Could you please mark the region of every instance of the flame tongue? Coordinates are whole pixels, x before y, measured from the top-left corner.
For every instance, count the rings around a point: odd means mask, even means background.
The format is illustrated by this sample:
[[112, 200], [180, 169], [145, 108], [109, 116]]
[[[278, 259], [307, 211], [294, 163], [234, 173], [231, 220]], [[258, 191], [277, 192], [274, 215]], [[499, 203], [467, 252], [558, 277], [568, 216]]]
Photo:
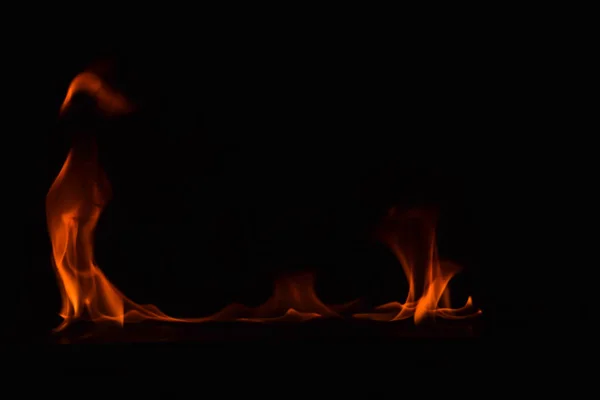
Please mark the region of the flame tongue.
[[[73, 145], [62, 168], [47, 194], [46, 203], [47, 222], [52, 244], [54, 261], [62, 293], [62, 306], [60, 314], [64, 319], [64, 323], [59, 329], [75, 318], [85, 316], [93, 320], [110, 320], [123, 324], [125, 297], [113, 286], [94, 262], [93, 245], [94, 230], [102, 210], [111, 197], [110, 185], [106, 176], [99, 166], [95, 139], [90, 135], [82, 134], [75, 138]], [[132, 108], [123, 96], [111, 89], [97, 76], [88, 71], [77, 76], [72, 82], [61, 108], [61, 115], [71, 106], [73, 97], [78, 92], [88, 93], [105, 114], [113, 115], [127, 112]]]
[[393, 208], [384, 222], [381, 236], [384, 242], [389, 246], [400, 262], [409, 283], [409, 293], [404, 303], [393, 302], [378, 307], [375, 313], [363, 314], [354, 314], [358, 318], [394, 321], [414, 317], [415, 323], [419, 324], [426, 319], [437, 316], [449, 319], [461, 319], [480, 314], [479, 310], [472, 310], [472, 301], [470, 296], [465, 305], [458, 309], [450, 309], [450, 293], [447, 286], [452, 277], [460, 271], [460, 267], [450, 262], [439, 260], [435, 237], [435, 219], [432, 213], [422, 210], [413, 210], [403, 213], [399, 213]]

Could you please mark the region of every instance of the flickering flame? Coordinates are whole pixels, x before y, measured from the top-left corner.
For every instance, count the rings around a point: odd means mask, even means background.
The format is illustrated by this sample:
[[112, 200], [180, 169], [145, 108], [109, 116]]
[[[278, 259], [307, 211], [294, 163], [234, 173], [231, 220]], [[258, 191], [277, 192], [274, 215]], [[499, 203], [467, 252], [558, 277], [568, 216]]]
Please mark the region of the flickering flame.
[[462, 269], [454, 263], [440, 260], [438, 256], [435, 232], [435, 219], [433, 214], [424, 210], [412, 210], [405, 212], [399, 212], [394, 208], [390, 212], [384, 222], [381, 232], [381, 239], [388, 245], [400, 262], [409, 284], [409, 291], [405, 303], [393, 302], [377, 307], [373, 313], [359, 314], [353, 314], [357, 318], [370, 319], [382, 321], [393, 321], [407, 319], [413, 317], [416, 324], [421, 324], [424, 320], [436, 317], [441, 317], [447, 319], [462, 319], [471, 317], [481, 314], [481, 310], [473, 309], [472, 297], [468, 297], [464, 306], [456, 309], [451, 308], [448, 284], [454, 275]]
[[[136, 304], [124, 296], [106, 277], [94, 261], [93, 246], [93, 234], [102, 210], [110, 199], [111, 193], [110, 185], [103, 171], [99, 166], [95, 141], [90, 137], [82, 137], [76, 139], [62, 168], [47, 194], [46, 203], [47, 222], [53, 250], [53, 259], [61, 290], [62, 304], [60, 314], [64, 320], [58, 330], [65, 327], [73, 320], [85, 316], [94, 321], [112, 321], [122, 325], [126, 320], [157, 319], [176, 320], [165, 315], [152, 305], [142, 306]], [[95, 98], [99, 107], [107, 114], [112, 115], [128, 112], [131, 108], [123, 96], [111, 89], [94, 74], [87, 72], [79, 75], [73, 80], [61, 109], [62, 114], [69, 106], [73, 95], [77, 92], [83, 90]]]

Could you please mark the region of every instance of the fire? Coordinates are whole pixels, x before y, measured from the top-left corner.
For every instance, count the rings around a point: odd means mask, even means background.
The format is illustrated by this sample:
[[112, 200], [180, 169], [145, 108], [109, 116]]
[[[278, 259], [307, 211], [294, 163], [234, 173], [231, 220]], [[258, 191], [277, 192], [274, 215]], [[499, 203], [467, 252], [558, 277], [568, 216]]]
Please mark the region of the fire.
[[411, 210], [399, 213], [394, 207], [385, 219], [380, 234], [382, 241], [388, 245], [400, 262], [409, 284], [409, 291], [405, 303], [393, 302], [377, 307], [375, 312], [366, 314], [354, 314], [356, 318], [372, 319], [382, 321], [393, 321], [414, 318], [415, 324], [421, 324], [424, 320], [436, 317], [441, 317], [447, 319], [462, 319], [481, 314], [481, 310], [474, 310], [471, 296], [463, 307], [453, 310], [450, 305], [450, 293], [448, 285], [453, 276], [461, 270], [460, 266], [448, 261], [441, 261], [438, 256], [435, 232], [435, 218], [432, 212], [424, 210]]
[[[232, 320], [253, 321], [304, 321], [316, 318], [334, 318], [357, 302], [337, 306], [327, 306], [319, 300], [314, 289], [314, 275], [306, 273], [287, 276], [276, 281], [273, 295], [263, 304], [254, 308], [239, 304], [232, 304], [211, 316], [196, 318], [176, 318], [165, 314], [153, 305], [140, 305], [129, 299], [112, 284], [94, 261], [94, 231], [102, 211], [112, 196], [110, 184], [99, 164], [95, 139], [90, 135], [82, 135], [75, 139], [62, 168], [49, 190], [46, 200], [47, 223], [52, 246], [54, 265], [61, 292], [62, 305], [60, 312], [64, 322], [56, 329], [60, 331], [76, 319], [85, 318], [95, 322], [112, 322], [120, 325], [149, 319], [172, 322], [199, 322]], [[448, 283], [459, 269], [456, 265], [438, 260], [433, 219], [420, 212], [403, 214], [392, 212], [386, 222], [383, 239], [398, 256], [411, 287], [405, 303], [391, 303], [378, 307], [374, 313], [353, 315], [357, 318], [391, 321], [414, 317], [416, 324], [431, 316], [456, 319], [479, 314], [479, 310], [473, 312], [471, 297], [461, 309], [450, 309]], [[91, 72], [83, 72], [72, 81], [60, 110], [62, 115], [68, 110], [76, 93], [83, 92], [95, 99], [98, 108], [107, 116], [130, 113], [134, 108], [127, 98], [113, 89], [97, 75]]]

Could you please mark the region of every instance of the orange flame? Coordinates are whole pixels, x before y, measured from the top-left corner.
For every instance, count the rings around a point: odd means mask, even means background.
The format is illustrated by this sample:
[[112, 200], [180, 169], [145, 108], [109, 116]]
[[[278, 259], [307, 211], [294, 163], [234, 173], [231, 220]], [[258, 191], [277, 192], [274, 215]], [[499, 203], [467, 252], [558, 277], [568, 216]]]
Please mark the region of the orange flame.
[[448, 284], [454, 275], [462, 269], [456, 264], [446, 261], [439, 261], [435, 235], [435, 221], [431, 214], [421, 210], [411, 210], [404, 213], [400, 213], [392, 209], [385, 220], [381, 233], [381, 237], [394, 253], [400, 262], [409, 283], [409, 291], [405, 303], [393, 302], [377, 307], [374, 313], [357, 314], [353, 317], [385, 321], [393, 321], [407, 319], [413, 317], [416, 324], [420, 324], [426, 319], [434, 317], [441, 317], [447, 319], [462, 319], [481, 314], [481, 310], [474, 310], [470, 296], [463, 307], [453, 310], [450, 305], [450, 293]]
[[[53, 257], [62, 297], [62, 305], [60, 314], [64, 320], [57, 330], [61, 330], [73, 320], [85, 316], [93, 321], [112, 321], [123, 325], [125, 321], [137, 321], [148, 319], [171, 321], [203, 321], [207, 318], [186, 320], [169, 317], [152, 305], [138, 305], [122, 294], [106, 277], [94, 261], [93, 248], [93, 234], [102, 210], [110, 199], [111, 191], [108, 180], [98, 163], [96, 144], [92, 137], [78, 138], [72, 147], [62, 168], [47, 194], [46, 203], [47, 222], [53, 251]], [[71, 83], [61, 109], [61, 113], [67, 110], [75, 93], [82, 91], [87, 93], [95, 99], [98, 107], [109, 115], [122, 114], [131, 111], [132, 107], [126, 98], [112, 89], [96, 75], [90, 72], [84, 72], [76, 77]]]

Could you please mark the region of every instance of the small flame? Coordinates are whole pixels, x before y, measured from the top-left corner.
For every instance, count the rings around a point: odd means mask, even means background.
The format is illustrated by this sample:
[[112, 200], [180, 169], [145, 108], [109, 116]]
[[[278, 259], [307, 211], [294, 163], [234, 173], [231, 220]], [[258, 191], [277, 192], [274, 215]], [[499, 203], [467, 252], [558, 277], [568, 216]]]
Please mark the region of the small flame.
[[356, 301], [341, 305], [332, 306], [328, 306], [321, 302], [317, 296], [314, 287], [314, 276], [310, 273], [303, 273], [284, 277], [276, 281], [273, 295], [263, 304], [256, 308], [246, 310], [250, 317], [239, 318], [239, 320], [260, 322], [269, 321], [304, 321], [316, 318], [329, 317], [335, 317], [340, 318], [339, 312], [341, 312], [355, 303]]
[[413, 317], [416, 324], [420, 324], [425, 320], [434, 317], [441, 317], [447, 319], [462, 319], [471, 317], [481, 314], [481, 310], [474, 310], [470, 296], [463, 307], [453, 310], [450, 305], [450, 293], [448, 285], [453, 276], [461, 270], [459, 266], [451, 262], [439, 260], [437, 249], [435, 233], [435, 219], [432, 214], [423, 210], [412, 210], [402, 213], [393, 208], [384, 221], [381, 238], [388, 245], [400, 262], [409, 283], [409, 291], [405, 303], [393, 302], [377, 307], [373, 313], [355, 314], [353, 317], [383, 321], [393, 321], [407, 319]]

